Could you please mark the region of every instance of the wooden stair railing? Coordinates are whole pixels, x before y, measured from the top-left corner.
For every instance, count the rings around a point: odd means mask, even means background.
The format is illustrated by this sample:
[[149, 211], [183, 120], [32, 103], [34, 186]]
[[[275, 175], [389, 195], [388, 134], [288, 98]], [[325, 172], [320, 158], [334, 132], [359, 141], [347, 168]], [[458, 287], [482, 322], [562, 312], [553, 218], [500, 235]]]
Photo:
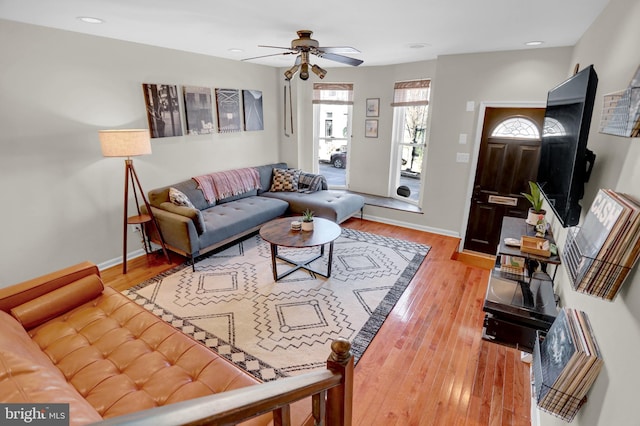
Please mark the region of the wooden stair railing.
[[238, 389], [111, 418], [94, 424], [99, 426], [134, 425], [170, 426], [181, 425], [233, 425], [272, 411], [274, 426], [290, 426], [290, 404], [307, 397], [312, 396], [312, 411], [315, 425], [336, 426], [350, 426], [352, 419], [352, 409], [354, 361], [350, 352], [351, 344], [345, 340], [335, 340], [331, 345], [332, 352], [327, 361], [327, 369]]

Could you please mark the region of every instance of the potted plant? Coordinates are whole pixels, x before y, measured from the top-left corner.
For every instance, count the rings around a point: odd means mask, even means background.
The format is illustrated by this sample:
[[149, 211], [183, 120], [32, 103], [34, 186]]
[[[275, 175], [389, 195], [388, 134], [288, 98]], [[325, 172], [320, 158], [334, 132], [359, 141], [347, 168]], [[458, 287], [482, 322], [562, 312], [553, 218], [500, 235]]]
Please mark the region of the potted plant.
[[302, 217], [302, 230], [305, 231], [311, 231], [313, 230], [313, 226], [314, 212], [309, 209], [307, 209], [303, 212]]
[[544, 200], [537, 184], [533, 181], [529, 181], [530, 193], [521, 193], [532, 205], [528, 212], [528, 216], [526, 220], [527, 223], [535, 226], [540, 220], [544, 220], [544, 216], [546, 215], [546, 211], [542, 209], [543, 202]]

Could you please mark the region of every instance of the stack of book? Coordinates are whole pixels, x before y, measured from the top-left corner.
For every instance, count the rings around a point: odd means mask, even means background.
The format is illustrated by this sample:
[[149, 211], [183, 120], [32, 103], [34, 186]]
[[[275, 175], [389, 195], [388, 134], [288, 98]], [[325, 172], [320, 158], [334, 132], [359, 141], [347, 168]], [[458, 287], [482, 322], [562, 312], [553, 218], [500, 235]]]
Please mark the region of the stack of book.
[[612, 190], [600, 189], [589, 210], [582, 225], [575, 236], [574, 243], [579, 254], [579, 258], [576, 263], [574, 287], [577, 291], [598, 296], [611, 301], [617, 294], [629, 271], [636, 261], [640, 252], [640, 205], [637, 200], [626, 194], [616, 192]]
[[542, 409], [566, 418], [572, 418], [580, 407], [588, 391], [602, 368], [603, 362], [599, 348], [595, 339], [587, 316], [584, 312], [568, 308], [563, 308], [552, 324], [545, 338], [539, 344], [539, 360], [535, 360], [541, 373], [541, 377], [537, 378], [535, 384], [538, 406]]
[[525, 268], [525, 258], [517, 256], [501, 255], [500, 261], [500, 265], [498, 269], [505, 278], [517, 279], [523, 279], [527, 277], [527, 272]]

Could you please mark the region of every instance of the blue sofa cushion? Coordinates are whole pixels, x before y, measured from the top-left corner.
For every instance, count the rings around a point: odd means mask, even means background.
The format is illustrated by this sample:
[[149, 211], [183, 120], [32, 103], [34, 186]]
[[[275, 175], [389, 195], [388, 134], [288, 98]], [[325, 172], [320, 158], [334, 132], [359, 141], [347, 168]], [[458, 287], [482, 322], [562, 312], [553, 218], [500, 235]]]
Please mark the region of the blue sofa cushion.
[[301, 214], [307, 209], [313, 210], [315, 216], [321, 217], [340, 223], [347, 219], [359, 211], [364, 207], [364, 198], [359, 195], [340, 191], [323, 190], [312, 193], [294, 192], [269, 192], [262, 194], [263, 197], [274, 198], [285, 201], [289, 204], [289, 212], [295, 214]]
[[253, 196], [243, 198], [223, 204], [218, 204], [215, 208], [207, 209], [202, 212], [206, 231], [200, 236], [199, 241], [200, 249], [203, 249], [260, 225], [278, 217], [284, 214], [288, 207], [288, 203], [281, 200], [264, 197]]

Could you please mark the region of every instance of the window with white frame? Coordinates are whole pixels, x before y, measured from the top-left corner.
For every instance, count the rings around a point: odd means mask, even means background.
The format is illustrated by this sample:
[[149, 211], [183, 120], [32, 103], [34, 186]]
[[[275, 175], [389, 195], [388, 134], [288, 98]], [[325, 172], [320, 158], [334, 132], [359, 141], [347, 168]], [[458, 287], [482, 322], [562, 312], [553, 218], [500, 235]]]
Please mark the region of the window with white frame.
[[397, 82], [394, 87], [393, 114], [393, 124], [390, 183], [390, 192], [392, 196], [419, 205], [424, 176], [423, 166], [425, 162], [427, 147], [427, 139], [428, 107], [430, 91], [430, 79]]

